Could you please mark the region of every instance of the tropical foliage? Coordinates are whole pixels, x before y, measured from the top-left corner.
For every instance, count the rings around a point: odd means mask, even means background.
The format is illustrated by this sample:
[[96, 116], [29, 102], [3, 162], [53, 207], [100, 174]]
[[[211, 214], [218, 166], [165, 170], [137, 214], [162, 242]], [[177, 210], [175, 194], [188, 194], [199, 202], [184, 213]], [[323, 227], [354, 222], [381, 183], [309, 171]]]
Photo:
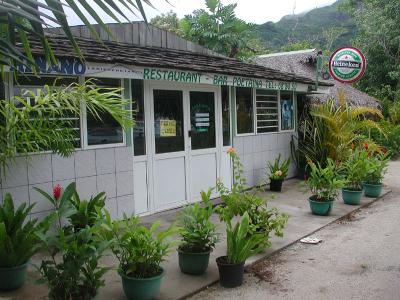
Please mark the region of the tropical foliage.
[[364, 149], [360, 150], [358, 149], [354, 149], [348, 158], [344, 161], [342, 165], [342, 169], [346, 182], [346, 189], [357, 190], [362, 190], [362, 182], [366, 179], [366, 175], [368, 170], [368, 166], [367, 164], [369, 153]]
[[231, 158], [234, 172], [233, 172], [235, 180], [232, 189], [228, 190], [221, 182], [217, 182], [217, 189], [220, 195], [220, 199], [224, 205], [218, 206], [218, 211], [221, 221], [227, 222], [231, 220], [235, 217], [241, 217], [247, 214], [250, 222], [256, 231], [264, 236], [264, 247], [268, 247], [271, 246], [269, 239], [272, 233], [279, 237], [283, 237], [283, 230], [288, 220], [289, 216], [286, 214], [280, 213], [277, 208], [268, 209], [268, 202], [266, 198], [260, 196], [260, 189], [256, 188], [249, 190], [243, 173], [243, 167], [237, 154], [234, 148], [231, 148], [228, 152]]
[[[379, 125], [373, 118], [383, 118], [382, 113], [378, 109], [366, 107], [357, 107], [351, 106], [347, 103], [342, 94], [339, 106], [334, 99], [329, 100], [325, 103], [316, 105], [312, 107], [309, 117], [304, 120], [300, 127], [299, 146], [299, 150], [303, 156], [324, 166], [328, 158], [340, 161], [345, 160], [351, 155], [351, 149], [369, 140], [362, 132], [367, 128], [373, 128], [381, 132], [383, 132]], [[379, 148], [378, 146], [370, 143], [371, 147]]]
[[290, 158], [285, 160], [284, 159], [281, 163], [281, 155], [280, 153], [276, 159], [275, 159], [273, 164], [270, 162], [266, 163], [269, 170], [269, 178], [271, 179], [278, 180], [282, 180], [286, 178], [288, 171], [290, 163]]
[[74, 183], [70, 183], [63, 192], [59, 186], [54, 187], [53, 196], [42, 190], [36, 189], [54, 206], [54, 212], [47, 217], [54, 222], [54, 230], [37, 232], [37, 236], [41, 242], [41, 246], [46, 252], [49, 258], [42, 261], [38, 268], [42, 276], [42, 282], [47, 284], [49, 288], [49, 298], [54, 300], [75, 299], [93, 299], [96, 295], [99, 288], [104, 285], [103, 275], [110, 269], [100, 265], [99, 261], [103, 255], [104, 251], [109, 248], [109, 241], [102, 240], [100, 233], [102, 229], [99, 219], [90, 226], [76, 229], [72, 224], [63, 220], [78, 214], [79, 214], [71, 200], [73, 196], [76, 192]]
[[[146, 21], [143, 3], [151, 5], [150, 0], [120, 0], [116, 1], [110, 0], [97, 0], [92, 3], [86, 0], [80, 0], [78, 5], [76, 1], [70, 0], [47, 0], [43, 1], [35, 0], [14, 0], [12, 1], [0, 1], [0, 8], [2, 12], [0, 31], [0, 65], [7, 66], [14, 66], [16, 63], [27, 64], [34, 67], [35, 63], [30, 46], [30, 41], [32, 37], [40, 41], [45, 51], [45, 56], [47, 61], [55, 64], [56, 62], [51, 46], [45, 36], [45, 27], [58, 26], [62, 28], [75, 50], [77, 54], [81, 56], [79, 47], [74, 38], [70, 29], [66, 12], [67, 10], [80, 20], [84, 24], [88, 27], [89, 31], [100, 40], [98, 34], [90, 23], [90, 18], [96, 21], [105, 30], [112, 36], [104, 22], [101, 13], [101, 11], [119, 23], [122, 20], [130, 21], [128, 14], [136, 14], [138, 11]], [[24, 51], [19, 50], [16, 46], [18, 42], [22, 45]]]
[[212, 222], [211, 217], [215, 211], [210, 200], [212, 189], [209, 189], [207, 192], [201, 191], [202, 202], [193, 204], [185, 207], [180, 213], [178, 220], [178, 227], [179, 233], [182, 239], [180, 246], [180, 249], [186, 252], [195, 253], [199, 253], [212, 250], [215, 246], [219, 239], [219, 235], [217, 231], [217, 226]]
[[103, 238], [111, 242], [111, 249], [119, 262], [119, 272], [127, 276], [135, 278], [147, 278], [156, 276], [162, 273], [160, 265], [175, 243], [171, 242], [168, 238], [176, 233], [176, 228], [171, 226], [164, 230], [159, 230], [160, 222], [158, 221], [154, 223], [148, 228], [140, 224], [140, 219], [137, 217], [127, 217], [125, 214], [121, 221], [112, 221], [108, 212], [106, 211], [105, 216], [105, 220], [103, 224]]
[[316, 163], [309, 161], [308, 166], [310, 169], [310, 175], [306, 181], [301, 185], [307, 186], [311, 192], [313, 200], [322, 202], [327, 201], [332, 201], [336, 199], [338, 195], [338, 189], [342, 188], [345, 184], [345, 180], [338, 175], [339, 170], [337, 165], [332, 159], [328, 158], [325, 167], [322, 167], [320, 163]]
[[29, 220], [31, 211], [35, 204], [29, 206], [25, 203], [22, 203], [18, 208], [14, 207], [14, 203], [10, 194], [6, 194], [3, 203], [0, 207], [0, 268], [7, 268], [19, 266], [29, 261], [39, 248], [39, 241], [36, 235], [36, 231], [38, 231], [41, 226], [36, 219]]
[[203, 9], [195, 10], [191, 15], [187, 15], [180, 23], [183, 37], [224, 55], [229, 57], [242, 59], [250, 57], [261, 50], [261, 52], [264, 50], [255, 32], [255, 25], [247, 23], [235, 16], [235, 10], [238, 4], [230, 4], [224, 6], [220, 0], [206, 0], [207, 11]]
[[266, 241], [264, 235], [260, 234], [255, 231], [255, 227], [251, 225], [248, 213], [246, 211], [239, 222], [238, 221], [233, 227], [231, 218], [226, 220], [227, 248], [227, 262], [232, 264], [243, 263], [250, 257], [264, 250], [266, 246]]
[[[98, 88], [94, 80], [88, 80], [83, 84], [75, 83], [59, 88], [52, 86], [45, 85], [43, 89], [36, 92], [28, 91], [21, 97], [16, 97], [11, 101], [0, 100], [0, 164], [4, 172], [8, 164], [17, 155], [27, 156], [33, 152], [50, 151], [68, 157], [75, 149], [75, 138], [71, 116], [80, 116], [82, 104], [86, 107], [86, 112], [101, 120], [101, 113], [108, 112], [122, 127], [127, 128], [133, 125], [132, 112], [127, 107], [128, 101], [122, 98], [120, 88]], [[29, 97], [32, 101], [26, 101]]]
[[367, 172], [365, 176], [365, 181], [370, 184], [381, 184], [383, 180], [384, 176], [387, 171], [389, 161], [389, 157], [388, 153], [384, 153], [378, 152], [377, 153], [373, 153], [373, 155], [369, 155], [366, 162], [367, 166]]

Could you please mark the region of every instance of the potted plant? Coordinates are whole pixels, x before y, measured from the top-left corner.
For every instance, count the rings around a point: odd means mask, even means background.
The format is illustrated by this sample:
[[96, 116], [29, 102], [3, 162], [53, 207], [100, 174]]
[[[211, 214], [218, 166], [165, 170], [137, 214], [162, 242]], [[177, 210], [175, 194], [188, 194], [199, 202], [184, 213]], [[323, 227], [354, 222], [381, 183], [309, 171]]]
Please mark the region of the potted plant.
[[275, 159], [273, 164], [270, 162], [267, 163], [268, 169], [269, 167], [270, 190], [280, 192], [282, 189], [282, 184], [287, 175], [290, 163], [290, 158], [281, 162], [281, 154], [279, 154], [279, 156]]
[[345, 204], [354, 205], [358, 205], [360, 204], [363, 188], [363, 181], [365, 180], [367, 169], [368, 151], [355, 149], [351, 154], [347, 160], [343, 163], [342, 167], [345, 177], [346, 183], [344, 188], [342, 188], [342, 194], [343, 200]]
[[[74, 182], [66, 187], [64, 192], [58, 184], [53, 190], [53, 195], [49, 195], [44, 191], [37, 189], [41, 194], [53, 204], [54, 208], [54, 212], [48, 216], [48, 220], [54, 221], [55, 230], [44, 232], [40, 232], [37, 234], [41, 241], [43, 249], [47, 251], [49, 259], [43, 260], [38, 268], [42, 276], [41, 282], [46, 283], [49, 288], [49, 299], [58, 300], [58, 299], [85, 300], [91, 300], [97, 296], [99, 288], [105, 285], [103, 276], [109, 269], [100, 265], [99, 261], [102, 257], [105, 250], [109, 249], [110, 242], [101, 239], [101, 205], [97, 206], [98, 202], [92, 199], [98, 199], [103, 197], [103, 192], [88, 201], [87, 200], [79, 201], [81, 205], [77, 205], [79, 197], [75, 189]], [[82, 222], [82, 220], [87, 220], [90, 215], [90, 222]], [[95, 210], [98, 211], [95, 217]]]
[[319, 163], [316, 164], [310, 161], [309, 163], [310, 171], [310, 176], [303, 184], [307, 186], [311, 190], [312, 196], [308, 198], [312, 214], [324, 216], [329, 214], [331, 210], [333, 205], [333, 201], [337, 198], [339, 188], [343, 187], [345, 181], [338, 175], [337, 168], [338, 170], [336, 163], [332, 159], [328, 158], [326, 167], [322, 167]]
[[109, 213], [105, 210], [104, 224], [102, 224], [104, 231], [104, 239], [111, 241], [111, 249], [119, 262], [118, 274], [121, 276], [123, 289], [125, 294], [128, 299], [143, 300], [152, 299], [158, 295], [160, 291], [161, 281], [166, 271], [161, 267], [161, 263], [169, 252], [174, 244], [167, 239], [176, 232], [176, 228], [171, 226], [165, 230], [159, 230], [160, 222], [156, 222], [149, 228], [140, 224], [139, 217], [133, 216], [129, 218], [124, 214], [123, 219], [119, 221], [111, 221]]
[[370, 155], [367, 160], [367, 173], [365, 181], [363, 184], [364, 189], [364, 193], [366, 197], [371, 197], [376, 198], [380, 196], [382, 191], [382, 186], [383, 186], [382, 182], [387, 169], [390, 157], [387, 153], [382, 153], [378, 152], [373, 155]]
[[183, 273], [194, 275], [199, 275], [204, 274], [208, 267], [210, 254], [219, 239], [216, 226], [210, 219], [215, 210], [210, 200], [212, 189], [210, 188], [207, 193], [203, 191], [201, 192], [202, 204], [198, 203], [185, 207], [180, 213], [178, 221], [178, 230], [181, 237], [181, 243], [178, 248], [179, 266]]
[[216, 260], [218, 267], [220, 279], [220, 284], [224, 287], [230, 287], [230, 288], [239, 286], [243, 283], [244, 265], [246, 260], [251, 256], [263, 251], [267, 245], [265, 236], [262, 234], [257, 232], [255, 226], [250, 223], [249, 215], [246, 211], [238, 222], [233, 227], [231, 216], [225, 216], [221, 217], [225, 220], [226, 225], [227, 243], [227, 251], [225, 256], [218, 257]]
[[30, 258], [35, 254], [39, 246], [39, 242], [36, 236], [36, 232], [41, 226], [36, 219], [29, 220], [29, 215], [35, 204], [28, 206], [23, 202], [16, 210], [15, 208], [11, 194], [6, 194], [2, 205], [0, 205], [0, 290], [12, 290], [20, 288], [24, 283], [26, 279], [26, 273]]

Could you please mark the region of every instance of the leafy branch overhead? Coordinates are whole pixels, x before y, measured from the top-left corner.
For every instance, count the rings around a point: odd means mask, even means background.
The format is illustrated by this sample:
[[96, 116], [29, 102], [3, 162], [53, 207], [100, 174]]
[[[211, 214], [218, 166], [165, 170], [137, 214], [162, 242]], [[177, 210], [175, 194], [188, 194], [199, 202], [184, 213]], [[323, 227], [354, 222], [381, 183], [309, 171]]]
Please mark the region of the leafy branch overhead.
[[[39, 38], [45, 53], [46, 61], [55, 63], [56, 59], [50, 46], [45, 36], [45, 29], [51, 27], [61, 27], [78, 55], [82, 56], [77, 43], [74, 38], [68, 23], [66, 12], [68, 8], [80, 21], [86, 25], [90, 32], [100, 40], [98, 34], [90, 23], [89, 18], [94, 20], [111, 36], [113, 36], [104, 22], [101, 12], [103, 12], [117, 22], [121, 22], [121, 20], [130, 21], [129, 14], [140, 15], [147, 21], [143, 5], [144, 3], [152, 7], [151, 0], [96, 0], [92, 1], [84, 0], [80, 0], [78, 5], [76, 0], [46, 0], [42, 1], [36, 0], [9, 0], [0, 2], [0, 65], [5, 66], [12, 66], [18, 63], [35, 65], [29, 41], [29, 35]], [[20, 51], [15, 45], [20, 42], [24, 50]]]

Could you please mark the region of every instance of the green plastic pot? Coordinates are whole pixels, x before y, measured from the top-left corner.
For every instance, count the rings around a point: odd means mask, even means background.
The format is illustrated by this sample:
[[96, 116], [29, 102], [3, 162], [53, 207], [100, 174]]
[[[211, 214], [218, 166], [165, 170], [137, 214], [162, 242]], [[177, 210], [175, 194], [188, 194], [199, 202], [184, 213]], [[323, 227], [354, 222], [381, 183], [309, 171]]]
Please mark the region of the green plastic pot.
[[205, 273], [208, 267], [209, 261], [209, 259], [211, 251], [204, 252], [200, 253], [193, 253], [182, 251], [182, 250], [178, 248], [179, 266], [182, 273], [193, 275], [201, 275]]
[[381, 195], [383, 186], [382, 184], [373, 184], [365, 183], [363, 184], [364, 188], [364, 193], [366, 197], [374, 198], [378, 198]]
[[29, 263], [30, 262], [26, 262], [25, 264], [15, 267], [7, 268], [0, 268], [0, 290], [14, 290], [19, 288], [25, 283], [26, 279], [27, 267]]
[[345, 204], [352, 205], [359, 205], [361, 201], [362, 192], [364, 191], [360, 190], [351, 190], [343, 188], [342, 191], [342, 197]]
[[333, 200], [331, 201], [317, 201], [313, 200], [313, 197], [311, 197], [307, 200], [309, 200], [310, 208], [313, 214], [323, 216], [329, 215], [331, 211], [333, 204]]
[[135, 278], [127, 276], [121, 272], [118, 272], [122, 279], [122, 284], [124, 292], [127, 298], [133, 300], [150, 300], [155, 298], [160, 292], [161, 282], [162, 278], [165, 274], [165, 270], [162, 268], [162, 273], [156, 276], [148, 278]]

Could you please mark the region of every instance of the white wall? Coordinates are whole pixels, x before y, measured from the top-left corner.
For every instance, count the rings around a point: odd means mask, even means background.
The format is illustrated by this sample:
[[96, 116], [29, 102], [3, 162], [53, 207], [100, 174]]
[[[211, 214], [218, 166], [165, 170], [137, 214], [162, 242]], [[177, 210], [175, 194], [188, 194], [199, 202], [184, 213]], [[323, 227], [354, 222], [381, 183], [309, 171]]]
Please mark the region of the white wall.
[[134, 213], [133, 186], [133, 156], [131, 147], [119, 147], [94, 150], [79, 150], [66, 159], [55, 154], [42, 154], [32, 155], [28, 160], [23, 157], [18, 157], [15, 162], [11, 163], [5, 175], [1, 174], [0, 191], [0, 202], [6, 193], [11, 193], [17, 206], [23, 202], [32, 203], [36, 202], [33, 212], [34, 217], [43, 218], [51, 208], [51, 204], [36, 191], [34, 187], [42, 189], [51, 194], [53, 186], [60, 184], [64, 189], [70, 182], [76, 182], [77, 190], [81, 198], [87, 198], [100, 192], [105, 191], [107, 196], [106, 207], [113, 218], [122, 216], [122, 212], [129, 214]]
[[[234, 137], [233, 141], [233, 145], [241, 159], [244, 169], [244, 174], [247, 180], [249, 186], [254, 186], [260, 184], [265, 184], [267, 179], [267, 162], [272, 161], [281, 153], [282, 158], [285, 159], [290, 158], [290, 146], [291, 136], [296, 133], [292, 132], [282, 132], [280, 133], [272, 133], [259, 135], [241, 136]], [[292, 161], [289, 171], [288, 178], [296, 176], [296, 167]]]

